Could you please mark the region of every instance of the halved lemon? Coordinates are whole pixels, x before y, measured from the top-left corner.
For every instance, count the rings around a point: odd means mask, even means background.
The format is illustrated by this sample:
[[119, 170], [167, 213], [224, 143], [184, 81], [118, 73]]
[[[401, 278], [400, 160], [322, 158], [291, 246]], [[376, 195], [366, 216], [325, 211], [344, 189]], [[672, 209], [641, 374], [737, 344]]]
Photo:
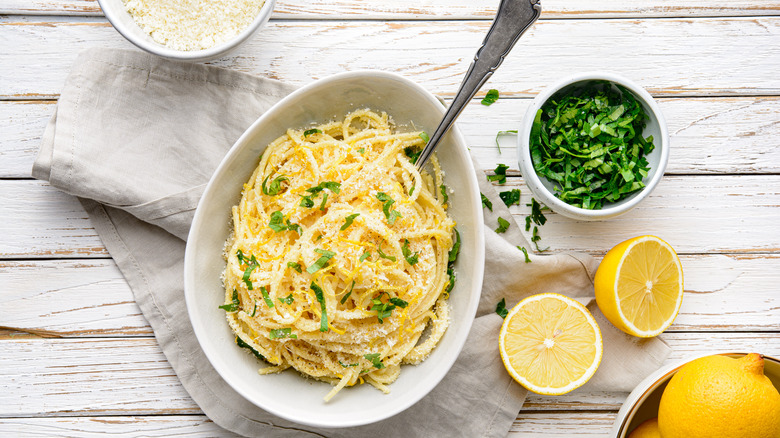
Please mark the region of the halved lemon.
[[626, 333], [640, 337], [653, 337], [661, 333], [672, 324], [680, 309], [683, 295], [683, 273], [680, 261], [675, 251], [669, 244], [657, 237], [647, 235], [627, 240], [617, 245], [607, 253], [598, 268], [594, 281], [595, 294], [598, 306], [611, 323]]
[[599, 366], [603, 351], [601, 332], [595, 320], [588, 310], [580, 303], [563, 295], [551, 293], [545, 293], [529, 297], [521, 301], [509, 312], [502, 326], [499, 337], [499, 348], [504, 365], [513, 379], [532, 392], [548, 395], [559, 395], [567, 393], [581, 386], [591, 378]]

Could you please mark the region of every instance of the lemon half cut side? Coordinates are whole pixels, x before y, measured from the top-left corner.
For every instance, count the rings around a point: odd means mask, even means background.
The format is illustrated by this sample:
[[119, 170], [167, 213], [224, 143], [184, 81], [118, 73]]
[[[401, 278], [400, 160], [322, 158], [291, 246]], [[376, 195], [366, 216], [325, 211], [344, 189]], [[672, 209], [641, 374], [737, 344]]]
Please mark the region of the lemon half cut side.
[[601, 361], [603, 350], [601, 332], [595, 320], [586, 307], [574, 300], [559, 294], [545, 293], [529, 297], [521, 301], [509, 312], [502, 326], [499, 337], [499, 347], [503, 363], [513, 379], [530, 391], [546, 395], [559, 395], [567, 393], [581, 386], [591, 378], [596, 371]]
[[627, 240], [617, 245], [607, 253], [598, 268], [594, 281], [594, 286], [597, 303], [607, 319], [619, 329], [634, 336], [646, 338], [657, 336], [672, 324], [681, 307], [684, 287], [682, 266], [676, 252], [669, 244], [657, 237], [647, 235]]

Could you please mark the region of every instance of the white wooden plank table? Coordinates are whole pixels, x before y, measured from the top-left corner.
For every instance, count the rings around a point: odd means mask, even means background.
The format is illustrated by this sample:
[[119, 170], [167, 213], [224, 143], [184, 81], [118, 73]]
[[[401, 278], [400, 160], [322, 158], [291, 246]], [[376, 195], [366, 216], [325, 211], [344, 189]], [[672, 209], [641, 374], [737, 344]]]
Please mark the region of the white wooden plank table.
[[[511, 165], [509, 185], [523, 190], [522, 206], [511, 209], [522, 224], [531, 198], [519, 174], [513, 137], [500, 138], [501, 152], [496, 146], [497, 131], [516, 129], [532, 96], [569, 73], [607, 68], [631, 78], [655, 95], [667, 119], [672, 146], [667, 174], [650, 198], [629, 214], [606, 222], [577, 222], [552, 214], [540, 233], [550, 250], [581, 250], [599, 257], [619, 241], [641, 234], [658, 234], [679, 251], [685, 273], [686, 296], [678, 319], [661, 337], [674, 349], [669, 361], [712, 350], [753, 350], [780, 357], [780, 0], [543, 0], [543, 17], [524, 37], [487, 87], [499, 89], [503, 98], [489, 108], [472, 101], [458, 122], [481, 166], [490, 170], [500, 163]], [[125, 436], [231, 436], [209, 421], [184, 391], [157, 344], [130, 291], [77, 200], [29, 177], [42, 132], [75, 56], [88, 47], [133, 48], [105, 20], [95, 0], [0, 0], [0, 436], [91, 436], [97, 434], [121, 434]], [[392, 71], [409, 77], [445, 99], [452, 96], [492, 19], [498, 0], [279, 0], [271, 21], [248, 45], [215, 65], [283, 80], [298, 85], [338, 72], [368, 68]], [[585, 388], [561, 397], [530, 396], [508, 436], [515, 437], [606, 437], [626, 393], [590, 392]]]

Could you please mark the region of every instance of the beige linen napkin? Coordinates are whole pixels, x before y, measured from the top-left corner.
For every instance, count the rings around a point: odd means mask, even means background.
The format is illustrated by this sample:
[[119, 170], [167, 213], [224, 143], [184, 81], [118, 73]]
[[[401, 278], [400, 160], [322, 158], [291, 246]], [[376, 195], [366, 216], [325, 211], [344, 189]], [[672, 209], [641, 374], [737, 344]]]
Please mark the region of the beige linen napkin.
[[586, 303], [597, 318], [603, 334], [605, 350], [601, 367], [583, 390], [596, 391], [628, 391], [663, 362], [670, 349], [660, 340], [641, 340], [623, 334], [605, 320], [593, 302], [592, 278], [598, 263], [590, 256], [574, 254], [531, 255], [532, 263], [525, 263], [517, 244], [530, 249], [515, 221], [504, 235], [493, 233], [498, 216], [510, 218], [509, 212], [481, 172], [478, 176], [483, 194], [492, 199], [493, 211], [485, 210], [486, 252], [485, 280], [477, 316], [462, 354], [444, 380], [416, 406], [378, 424], [344, 429], [317, 429], [277, 418], [246, 401], [221, 379], [198, 346], [185, 308], [183, 290], [183, 260], [186, 236], [200, 194], [219, 161], [239, 136], [257, 117], [294, 88], [279, 82], [199, 64], [175, 63], [135, 51], [94, 49], [81, 54], [65, 84], [54, 116], [46, 129], [40, 152], [33, 167], [33, 176], [79, 198], [104, 243], [127, 280], [162, 349], [185, 388], [209, 418], [227, 430], [247, 436], [279, 437], [300, 436], [353, 437], [375, 436], [402, 437], [504, 437], [526, 398], [526, 391], [511, 380], [501, 363], [496, 339], [502, 320], [494, 311], [497, 302], [505, 297], [508, 308], [529, 294], [553, 291], [566, 294]]

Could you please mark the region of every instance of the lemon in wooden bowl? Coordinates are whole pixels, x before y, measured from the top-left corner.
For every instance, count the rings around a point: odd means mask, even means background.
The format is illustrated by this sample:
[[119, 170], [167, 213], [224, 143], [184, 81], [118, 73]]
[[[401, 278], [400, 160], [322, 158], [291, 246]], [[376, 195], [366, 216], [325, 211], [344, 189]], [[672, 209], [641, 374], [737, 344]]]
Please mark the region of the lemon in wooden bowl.
[[720, 355], [707, 356], [687, 363], [672, 377], [661, 398], [658, 414], [659, 430], [664, 438], [780, 438], [780, 394], [764, 372], [764, 360], [759, 354], [751, 353], [739, 358], [732, 358]]

